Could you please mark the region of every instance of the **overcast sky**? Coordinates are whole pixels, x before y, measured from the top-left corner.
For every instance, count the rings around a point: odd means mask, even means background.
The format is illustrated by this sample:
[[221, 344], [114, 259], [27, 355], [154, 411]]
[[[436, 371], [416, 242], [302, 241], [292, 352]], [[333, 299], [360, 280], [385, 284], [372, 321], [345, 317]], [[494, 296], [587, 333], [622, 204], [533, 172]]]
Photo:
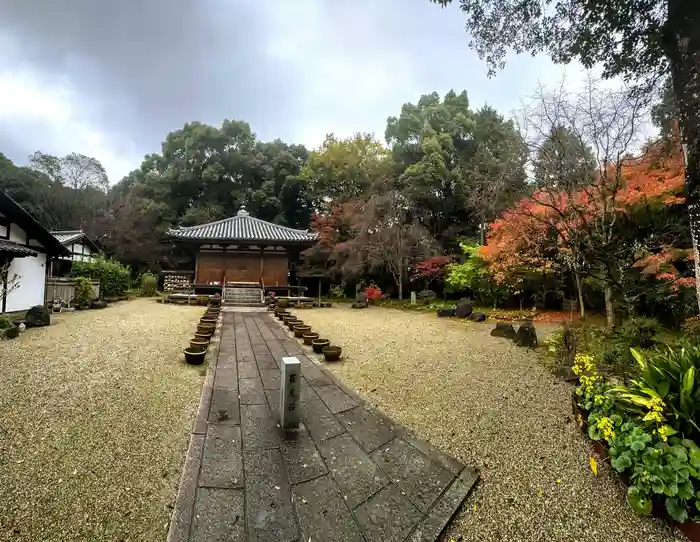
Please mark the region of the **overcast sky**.
[[[454, 6], [444, 9], [426, 0], [0, 0], [0, 151], [21, 164], [35, 149], [58, 155], [78, 152], [96, 157], [104, 164], [113, 183], [138, 166], [145, 153], [158, 151], [166, 134], [195, 119], [218, 126], [225, 118], [248, 121], [261, 140], [278, 138], [315, 148], [329, 131], [345, 137], [358, 131], [375, 133], [382, 141], [387, 116], [398, 115], [402, 104], [430, 92], [466, 89], [475, 108], [487, 102], [508, 116], [538, 83], [555, 84], [566, 72], [544, 58], [512, 57], [505, 71], [488, 80], [485, 65], [469, 48], [461, 12]], [[575, 65], [566, 69], [569, 85], [584, 76]]]

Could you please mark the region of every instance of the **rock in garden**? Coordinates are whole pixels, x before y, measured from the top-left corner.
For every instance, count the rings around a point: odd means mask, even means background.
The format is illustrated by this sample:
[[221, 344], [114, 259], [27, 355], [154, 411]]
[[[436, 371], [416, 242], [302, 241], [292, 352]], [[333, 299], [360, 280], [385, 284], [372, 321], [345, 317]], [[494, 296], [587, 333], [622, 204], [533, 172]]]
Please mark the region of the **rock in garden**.
[[30, 308], [27, 312], [25, 318], [25, 322], [28, 327], [37, 327], [46, 326], [50, 325], [50, 312], [45, 306], [41, 305], [37, 305]]
[[368, 303], [365, 301], [357, 301], [353, 303], [352, 302], [351, 308], [358, 309], [363, 309], [368, 307]]
[[455, 309], [439, 309], [437, 312], [437, 316], [440, 317], [451, 317], [455, 316]]
[[471, 315], [473, 310], [472, 305], [469, 303], [464, 302], [460, 302], [455, 311], [455, 316], [461, 318], [465, 318]]
[[93, 309], [100, 309], [105, 308], [109, 305], [106, 301], [100, 300], [96, 300], [91, 303], [90, 308]]
[[516, 333], [513, 327], [510, 323], [498, 322], [495, 328], [491, 331], [490, 335], [497, 337], [503, 337], [513, 339], [516, 337]]
[[514, 340], [516, 345], [519, 346], [532, 347], [537, 346], [538, 343], [535, 328], [532, 322], [524, 322], [519, 328], [517, 332]]
[[480, 322], [482, 322], [486, 320], [486, 316], [484, 313], [480, 312], [473, 312], [470, 316], [469, 318], [473, 321]]

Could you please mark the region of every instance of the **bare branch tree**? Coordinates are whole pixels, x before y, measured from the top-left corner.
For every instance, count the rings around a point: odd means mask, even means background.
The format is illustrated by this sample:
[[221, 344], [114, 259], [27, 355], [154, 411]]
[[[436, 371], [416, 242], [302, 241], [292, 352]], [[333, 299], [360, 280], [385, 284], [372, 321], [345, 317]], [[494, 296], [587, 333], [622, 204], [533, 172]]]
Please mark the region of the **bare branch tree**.
[[582, 315], [584, 310], [580, 276], [584, 270], [603, 284], [608, 325], [612, 327], [615, 321], [613, 294], [627, 265], [618, 257], [614, 234], [619, 208], [618, 196], [624, 185], [623, 167], [640, 145], [640, 130], [646, 111], [646, 100], [626, 88], [616, 89], [605, 88], [599, 81], [589, 77], [583, 90], [576, 93], [568, 92], [563, 83], [552, 92], [540, 87], [521, 115], [521, 128], [531, 149], [537, 190], [530, 196], [534, 203], [550, 211], [546, 213], [532, 213], [533, 217], [544, 221], [557, 231], [559, 241], [567, 250], [565, 259], [575, 278]]
[[11, 261], [6, 261], [5, 263], [0, 265], [0, 281], [2, 284], [0, 291], [0, 304], [14, 291], [19, 288], [21, 276], [16, 273], [10, 275], [9, 273]]
[[395, 282], [400, 300], [403, 295], [403, 285], [407, 282], [411, 265], [421, 259], [434, 254], [434, 241], [425, 228], [417, 223], [408, 221], [408, 201], [395, 189], [374, 195], [367, 201], [361, 213], [358, 214], [357, 233], [345, 248], [349, 255], [344, 266], [345, 274], [355, 274], [364, 270], [372, 271], [387, 270]]

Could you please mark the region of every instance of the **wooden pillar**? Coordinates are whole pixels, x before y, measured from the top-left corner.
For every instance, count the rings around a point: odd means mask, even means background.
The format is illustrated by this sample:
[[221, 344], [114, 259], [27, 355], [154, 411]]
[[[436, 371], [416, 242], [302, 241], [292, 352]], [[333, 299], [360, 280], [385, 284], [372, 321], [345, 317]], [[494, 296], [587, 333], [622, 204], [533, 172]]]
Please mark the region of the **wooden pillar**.
[[261, 246], [260, 251], [260, 280], [261, 284], [263, 283], [264, 271], [264, 246]]
[[221, 253], [222, 263], [222, 276], [221, 280], [222, 284], [221, 283], [222, 289], [222, 299], [223, 297], [223, 290], [226, 286], [226, 268], [227, 264], [226, 255], [226, 245], [224, 245], [223, 244]]
[[199, 279], [198, 273], [199, 265], [199, 256], [201, 252], [201, 248], [197, 248], [195, 255], [195, 273], [193, 281], [193, 286], [198, 283]]

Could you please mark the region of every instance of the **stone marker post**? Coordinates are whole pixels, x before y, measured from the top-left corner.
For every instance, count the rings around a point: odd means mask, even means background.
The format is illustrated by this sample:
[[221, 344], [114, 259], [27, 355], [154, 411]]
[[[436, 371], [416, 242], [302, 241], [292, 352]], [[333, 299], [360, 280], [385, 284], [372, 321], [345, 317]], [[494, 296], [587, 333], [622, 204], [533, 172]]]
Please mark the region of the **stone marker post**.
[[299, 423], [300, 377], [301, 379], [300, 362], [296, 357], [282, 357], [280, 396], [280, 420], [281, 426], [284, 431], [293, 431], [298, 429]]
[[416, 305], [417, 303], [417, 295], [415, 291], [411, 291], [410, 294], [410, 301], [411, 305]]

